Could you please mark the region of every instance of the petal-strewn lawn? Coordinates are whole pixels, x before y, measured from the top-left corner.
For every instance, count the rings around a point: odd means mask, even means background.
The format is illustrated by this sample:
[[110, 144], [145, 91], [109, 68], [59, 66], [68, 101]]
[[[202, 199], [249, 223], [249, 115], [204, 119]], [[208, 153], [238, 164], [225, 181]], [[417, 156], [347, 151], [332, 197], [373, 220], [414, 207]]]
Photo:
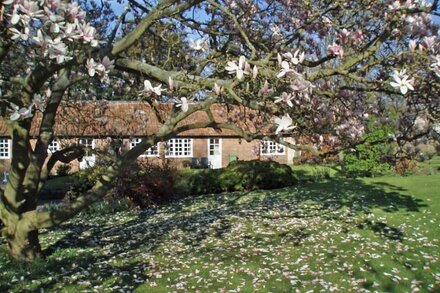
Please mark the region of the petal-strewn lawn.
[[85, 218], [77, 218], [58, 228], [43, 233], [42, 240], [48, 258], [31, 265], [12, 263], [4, 252], [0, 252], [0, 291], [50, 290], [76, 292], [80, 291], [151, 292], [195, 291], [206, 292], [290, 292], [299, 291], [410, 292], [440, 291], [440, 174], [428, 176], [390, 177], [356, 180], [339, 179], [278, 190], [203, 196], [180, 201], [170, 206], [149, 209], [142, 212], [123, 212]]

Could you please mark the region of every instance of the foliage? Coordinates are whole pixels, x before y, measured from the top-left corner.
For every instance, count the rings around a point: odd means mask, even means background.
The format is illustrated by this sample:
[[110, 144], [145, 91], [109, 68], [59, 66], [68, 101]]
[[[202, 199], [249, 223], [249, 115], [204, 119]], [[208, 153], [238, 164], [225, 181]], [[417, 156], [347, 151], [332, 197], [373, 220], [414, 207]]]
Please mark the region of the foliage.
[[141, 208], [156, 204], [162, 204], [172, 200], [176, 192], [175, 185], [176, 175], [176, 168], [166, 160], [164, 164], [155, 164], [148, 161], [138, 161], [132, 164], [131, 164], [124, 174], [118, 178], [111, 196], [120, 199], [127, 198], [135, 205]]
[[231, 162], [225, 169], [206, 169], [195, 172], [186, 172], [182, 175], [186, 184], [186, 189], [189, 194], [201, 194], [236, 191], [280, 188], [293, 185], [297, 182], [290, 167], [273, 161], [261, 161], [257, 160], [247, 161], [236, 160]]
[[389, 142], [389, 137], [392, 133], [391, 129], [386, 126], [382, 126], [363, 136], [361, 144], [356, 145], [352, 152], [345, 153], [344, 158], [343, 172], [347, 177], [368, 176], [376, 176], [391, 169], [391, 165], [387, 160], [387, 159], [392, 152], [392, 146]]
[[292, 165], [291, 167], [295, 176], [299, 182], [322, 182], [336, 177], [340, 171], [340, 167], [336, 165], [328, 164], [319, 164], [321, 165], [313, 164], [303, 164], [299, 165]]
[[94, 186], [98, 180], [106, 171], [106, 167], [102, 165], [96, 165], [96, 166], [84, 169], [74, 174], [74, 184], [72, 187], [72, 191], [71, 196], [74, 197], [88, 190]]
[[71, 168], [72, 167], [68, 164], [60, 164], [56, 169], [56, 174], [59, 176], [65, 176], [69, 175]]
[[417, 161], [412, 159], [407, 158], [403, 158], [399, 160], [398, 160], [395, 165], [395, 169], [394, 167], [396, 173], [402, 176], [406, 176], [414, 174], [417, 168]]

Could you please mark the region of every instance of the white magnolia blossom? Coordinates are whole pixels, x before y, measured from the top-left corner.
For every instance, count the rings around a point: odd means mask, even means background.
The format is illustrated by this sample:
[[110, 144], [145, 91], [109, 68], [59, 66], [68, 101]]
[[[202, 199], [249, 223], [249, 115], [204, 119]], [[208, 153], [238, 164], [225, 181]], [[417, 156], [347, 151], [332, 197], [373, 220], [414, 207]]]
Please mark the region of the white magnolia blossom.
[[434, 63], [431, 64], [430, 67], [439, 78], [440, 76], [440, 54], [436, 54], [438, 55], [432, 57], [434, 62]]
[[295, 51], [293, 55], [290, 52], [283, 54], [284, 57], [290, 59], [290, 62], [295, 65], [297, 65], [303, 62], [304, 61], [305, 53], [305, 52], [300, 53], [300, 51], [299, 49]]
[[12, 26], [8, 29], [12, 34], [11, 40], [16, 41], [32, 41], [30, 53], [54, 60], [56, 63], [60, 64], [73, 59], [74, 52], [69, 49], [69, 43], [79, 40], [84, 44], [95, 47], [99, 44], [95, 37], [96, 29], [85, 21], [85, 14], [78, 3], [65, 4], [64, 1], [54, 0], [41, 0], [37, 1], [25, 0], [4, 0], [1, 5], [12, 5], [12, 10], [10, 14], [5, 14], [9, 17], [9, 22]]
[[169, 76], [168, 81], [168, 86], [170, 91], [173, 91], [175, 87], [175, 86], [174, 82], [171, 76]]
[[285, 115], [280, 118], [281, 117], [276, 117], [275, 119], [275, 123], [278, 125], [276, 130], [275, 133], [277, 134], [282, 131], [288, 131], [292, 130], [296, 128], [296, 125], [293, 125], [293, 121], [289, 114], [285, 114]]
[[296, 73], [296, 71], [294, 69], [290, 68], [289, 62], [285, 61], [282, 61], [281, 64], [281, 69], [277, 76], [279, 78], [281, 78], [285, 76], [290, 74], [291, 73]]
[[219, 96], [222, 94], [223, 90], [223, 88], [216, 83], [215, 82], [213, 89], [216, 95]]
[[100, 63], [95, 62], [93, 58], [87, 60], [86, 63], [86, 67], [88, 71], [89, 76], [93, 77], [96, 74], [102, 82], [108, 80], [108, 75], [110, 71], [114, 68], [114, 60], [110, 60], [107, 56], [105, 56]]
[[225, 68], [228, 72], [230, 74], [236, 74], [237, 77], [240, 81], [244, 76], [244, 74], [248, 74], [247, 68], [250, 67], [246, 60], [245, 56], [240, 56], [238, 64], [238, 66], [236, 62], [232, 61], [230, 61], [228, 62], [226, 67]]
[[13, 40], [22, 39], [20, 40], [26, 41], [28, 40], [30, 35], [30, 31], [28, 27], [26, 27], [23, 32], [18, 30], [15, 28], [11, 28], [9, 29], [13, 34], [11, 38]]
[[292, 98], [293, 100], [292, 94], [289, 94], [285, 92], [283, 92], [281, 96], [273, 98], [276, 100], [273, 102], [277, 103], [281, 102], [285, 102], [289, 107], [293, 107]]
[[417, 42], [415, 40], [411, 40], [410, 39], [409, 44], [408, 46], [410, 51], [413, 52], [416, 50], [417, 46]]
[[181, 97], [180, 99], [176, 99], [179, 101], [176, 103], [176, 107], [180, 107], [183, 112], [187, 112], [189, 108], [188, 99], [185, 97]]
[[28, 107], [23, 107], [21, 108], [16, 105], [12, 103], [10, 103], [13, 112], [10, 116], [10, 120], [15, 121], [22, 119], [24, 119], [31, 118], [33, 115], [32, 110], [33, 104]]
[[403, 70], [399, 71], [394, 71], [392, 77], [394, 81], [390, 82], [390, 85], [395, 88], [399, 88], [401, 93], [404, 95], [410, 90], [413, 91], [414, 89], [413, 85], [414, 81], [414, 79], [409, 79], [409, 77], [406, 73], [406, 70]]
[[165, 91], [165, 89], [162, 89], [161, 86], [163, 85], [159, 84], [158, 86], [154, 87], [152, 85], [150, 81], [149, 80], [145, 80], [144, 83], [144, 90], [140, 93], [153, 94], [159, 96], [161, 95], [162, 91]]
[[203, 38], [196, 40], [197, 41], [191, 40], [189, 42], [189, 47], [194, 50], [197, 51], [207, 51], [209, 48], [208, 42], [204, 39]]

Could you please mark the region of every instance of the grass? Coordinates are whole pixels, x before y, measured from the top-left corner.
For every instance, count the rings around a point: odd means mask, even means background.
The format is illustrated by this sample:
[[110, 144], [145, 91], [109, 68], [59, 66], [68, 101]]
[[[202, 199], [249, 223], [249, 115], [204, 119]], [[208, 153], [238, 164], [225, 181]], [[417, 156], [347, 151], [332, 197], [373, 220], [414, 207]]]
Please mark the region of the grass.
[[155, 207], [139, 212], [124, 212], [78, 217], [55, 229], [42, 231], [41, 239], [47, 258], [32, 264], [14, 263], [5, 252], [0, 252], [0, 291], [11, 291], [15, 292], [48, 290], [66, 292], [94, 291], [180, 292], [190, 291], [211, 292], [267, 292], [322, 291], [397, 292], [440, 292], [440, 183], [440, 173], [428, 176], [416, 175], [405, 177], [392, 176], [361, 179], [345, 179], [336, 177], [332, 179], [278, 190], [217, 194], [185, 199], [164, 207]]

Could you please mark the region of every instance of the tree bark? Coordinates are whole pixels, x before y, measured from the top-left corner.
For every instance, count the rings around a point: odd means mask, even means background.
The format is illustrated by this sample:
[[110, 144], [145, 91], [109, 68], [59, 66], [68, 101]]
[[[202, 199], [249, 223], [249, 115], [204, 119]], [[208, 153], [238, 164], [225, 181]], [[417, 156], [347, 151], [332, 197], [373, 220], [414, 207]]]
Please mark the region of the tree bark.
[[41, 256], [41, 246], [39, 240], [39, 234], [38, 229], [33, 228], [31, 222], [28, 218], [22, 218], [17, 222], [13, 223], [5, 223], [5, 234], [9, 248], [11, 254], [15, 259], [25, 261], [32, 261], [37, 257]]

